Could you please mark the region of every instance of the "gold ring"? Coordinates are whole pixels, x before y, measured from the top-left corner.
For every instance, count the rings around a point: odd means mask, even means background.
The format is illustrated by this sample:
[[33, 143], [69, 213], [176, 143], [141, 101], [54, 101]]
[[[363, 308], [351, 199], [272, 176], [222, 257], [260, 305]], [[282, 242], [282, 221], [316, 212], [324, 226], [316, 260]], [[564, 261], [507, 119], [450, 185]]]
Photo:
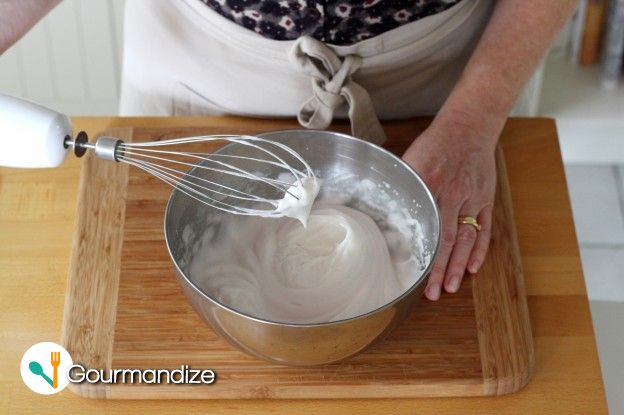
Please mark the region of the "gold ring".
[[458, 224], [467, 224], [472, 226], [478, 231], [482, 230], [481, 229], [481, 225], [478, 223], [477, 219], [471, 216], [460, 216], [458, 220]]

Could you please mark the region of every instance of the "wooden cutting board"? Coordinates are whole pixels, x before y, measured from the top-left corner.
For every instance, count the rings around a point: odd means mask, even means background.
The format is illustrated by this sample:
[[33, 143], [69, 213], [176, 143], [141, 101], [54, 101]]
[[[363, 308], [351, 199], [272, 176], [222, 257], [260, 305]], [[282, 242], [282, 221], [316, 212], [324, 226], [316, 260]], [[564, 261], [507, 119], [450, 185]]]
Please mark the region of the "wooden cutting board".
[[[501, 149], [497, 151], [498, 183], [493, 225], [493, 236], [487, 260], [476, 277], [467, 277], [457, 294], [443, 296], [439, 302], [421, 301], [402, 325], [386, 339], [365, 352], [344, 362], [315, 368], [292, 368], [266, 363], [238, 351], [216, 335], [198, 316], [187, 302], [176, 280], [163, 237], [163, 213], [171, 188], [135, 169], [87, 156], [83, 161], [74, 240], [69, 272], [61, 341], [75, 361], [96, 369], [127, 368], [179, 368], [182, 364], [215, 370], [218, 378], [214, 385], [168, 385], [90, 384], [70, 385], [75, 393], [93, 398], [126, 399], [200, 398], [205, 399], [276, 398], [373, 398], [498, 395], [517, 391], [529, 381], [534, 361], [531, 331], [504, 159]], [[209, 133], [258, 133], [263, 131], [216, 125], [210, 128], [139, 128], [104, 132], [128, 140], [141, 141]], [[388, 149], [400, 155], [418, 131], [426, 127], [428, 120], [418, 119], [386, 125]], [[334, 128], [345, 132], [344, 124]]]

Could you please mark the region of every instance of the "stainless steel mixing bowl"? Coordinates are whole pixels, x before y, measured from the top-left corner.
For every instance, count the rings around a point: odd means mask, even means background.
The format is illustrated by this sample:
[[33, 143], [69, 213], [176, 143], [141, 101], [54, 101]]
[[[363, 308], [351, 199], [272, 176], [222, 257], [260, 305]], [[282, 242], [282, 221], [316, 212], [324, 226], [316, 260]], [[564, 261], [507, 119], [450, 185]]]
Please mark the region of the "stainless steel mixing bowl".
[[[353, 173], [355, 177], [389, 185], [395, 202], [411, 211], [422, 225], [425, 248], [430, 252], [430, 259], [422, 276], [402, 295], [386, 305], [362, 315], [345, 320], [314, 324], [289, 324], [271, 321], [245, 314], [222, 304], [200, 289], [186, 273], [187, 266], [196, 251], [207, 226], [214, 226], [225, 213], [201, 204], [176, 190], [172, 192], [165, 214], [165, 236], [170, 255], [175, 265], [177, 277], [186, 296], [199, 315], [223, 337], [236, 347], [259, 358], [280, 364], [306, 366], [335, 362], [357, 354], [384, 337], [403, 320], [412, 306], [419, 300], [439, 246], [440, 222], [439, 212], [430, 191], [418, 175], [406, 163], [382, 148], [347, 135], [332, 132], [308, 130], [290, 130], [261, 134], [262, 137], [284, 143], [300, 154], [323, 180], [323, 187], [329, 187], [347, 173]], [[231, 152], [232, 144], [221, 148], [220, 152]], [[228, 178], [218, 177], [217, 181], [222, 182]], [[236, 155], [241, 152], [239, 144]]]

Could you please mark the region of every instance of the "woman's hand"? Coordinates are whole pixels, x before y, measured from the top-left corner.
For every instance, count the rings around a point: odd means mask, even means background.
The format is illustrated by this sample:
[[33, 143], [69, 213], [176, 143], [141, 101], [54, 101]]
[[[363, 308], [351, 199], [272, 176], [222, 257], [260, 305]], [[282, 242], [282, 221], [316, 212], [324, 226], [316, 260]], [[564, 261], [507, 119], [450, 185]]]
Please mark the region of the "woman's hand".
[[[403, 157], [423, 178], [431, 190], [439, 206], [442, 224], [441, 237], [441, 245], [425, 290], [426, 297], [434, 301], [439, 299], [442, 287], [449, 293], [457, 292], [466, 270], [470, 273], [475, 274], [484, 261], [488, 248], [491, 234], [492, 212], [496, 182], [496, 172], [494, 151], [497, 137], [490, 137], [467, 124], [457, 120], [448, 121], [436, 119], [427, 130], [420, 135], [408, 149]], [[478, 232], [475, 227], [467, 224], [457, 225], [460, 216], [471, 216], [477, 219], [482, 228]]]
[[[475, 273], [483, 262], [489, 245], [496, 178], [494, 154], [495, 145], [506, 118], [520, 92], [560, 30], [577, 7], [578, 0], [547, 2], [536, 0], [497, 1], [487, 25], [459, 80], [431, 125], [410, 147], [403, 158], [418, 171], [433, 191], [441, 211], [442, 221], [442, 244], [426, 288], [426, 296], [433, 301], [439, 298], [442, 284], [449, 293], [457, 291], [466, 268], [470, 273]], [[480, 233], [469, 225], [456, 225], [459, 216], [474, 216], [482, 226]]]

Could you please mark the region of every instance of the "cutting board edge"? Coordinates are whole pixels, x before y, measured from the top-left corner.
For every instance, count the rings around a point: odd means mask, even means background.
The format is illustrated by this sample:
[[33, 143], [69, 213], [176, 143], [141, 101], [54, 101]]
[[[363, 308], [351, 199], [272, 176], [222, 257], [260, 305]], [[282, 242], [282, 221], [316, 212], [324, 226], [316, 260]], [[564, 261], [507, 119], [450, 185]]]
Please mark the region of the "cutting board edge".
[[[117, 399], [121, 400], [132, 399], [208, 399], [212, 400], [227, 399], [272, 399], [276, 400], [291, 399], [348, 399], [352, 398], [377, 399], [387, 398], [396, 399], [448, 397], [469, 397], [482, 396], [482, 383], [475, 380], [462, 382], [446, 382], [442, 380], [438, 383], [432, 383], [426, 385], [415, 383], [402, 385], [377, 383], [372, 382], [367, 385], [318, 385], [308, 386], [294, 385], [274, 386], [270, 387], [260, 386], [252, 382], [239, 382], [235, 387], [222, 389], [217, 392], [210, 386], [185, 386], [181, 385], [145, 386], [112, 385], [107, 399]], [[198, 388], [203, 388], [198, 394]], [[154, 394], [154, 389], [159, 391]]]
[[[97, 159], [93, 154], [88, 154], [83, 161], [80, 178], [76, 214], [76, 221], [71, 251], [61, 331], [60, 343], [69, 353], [74, 364], [81, 364], [86, 368], [111, 369], [116, 318], [120, 268], [125, 216], [125, 204], [127, 185], [129, 174], [127, 165]], [[110, 387], [105, 384], [96, 384], [82, 383], [69, 385], [70, 390], [79, 396], [98, 398], [110, 398]], [[108, 135], [131, 141], [133, 128], [118, 128], [105, 131]], [[107, 184], [101, 187], [106, 191], [99, 193], [93, 190], [98, 187], [92, 180], [103, 181]], [[79, 299], [90, 295], [95, 300], [81, 303]], [[109, 220], [111, 226], [101, 226]], [[93, 170], [98, 174], [94, 177], [90, 174]], [[102, 253], [95, 256], [94, 252]]]
[[[507, 172], [504, 148], [499, 144], [496, 149], [497, 175], [497, 189], [503, 205], [502, 213], [509, 226], [510, 233], [507, 238], [500, 238], [509, 243], [510, 260], [515, 273], [504, 278], [495, 279], [491, 285], [482, 284], [478, 277], [473, 278], [473, 296], [475, 303], [475, 317], [477, 321], [478, 337], [482, 355], [493, 355], [494, 359], [482, 359], [483, 395], [488, 396], [516, 393], [528, 384], [533, 374], [535, 362], [533, 339], [519, 246], [518, 242], [513, 210], [513, 205]], [[509, 343], [511, 349], [507, 356], [501, 356], [492, 350], [498, 343], [495, 334], [505, 332], [508, 338], [512, 339]], [[494, 303], [489, 301], [493, 289], [506, 294], [503, 298], [505, 301]], [[500, 315], [509, 315], [511, 312], [515, 317], [512, 321], [496, 318]], [[516, 348], [517, 343], [523, 346]], [[519, 324], [513, 326], [513, 321]]]

